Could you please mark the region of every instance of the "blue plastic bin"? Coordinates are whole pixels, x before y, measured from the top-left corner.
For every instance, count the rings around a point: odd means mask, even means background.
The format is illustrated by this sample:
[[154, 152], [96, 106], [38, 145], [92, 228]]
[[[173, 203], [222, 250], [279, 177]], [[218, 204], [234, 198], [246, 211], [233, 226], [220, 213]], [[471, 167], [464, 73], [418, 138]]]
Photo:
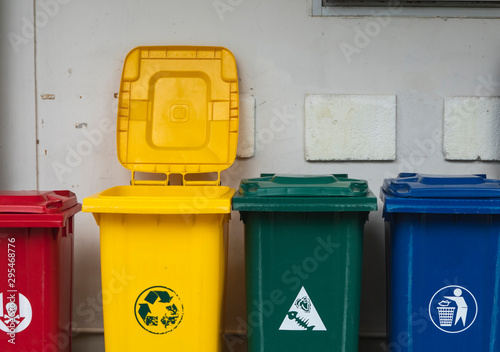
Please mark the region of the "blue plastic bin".
[[384, 202], [384, 217], [387, 222], [388, 300], [388, 320], [389, 342], [388, 351], [411, 352], [451, 351], [456, 352], [500, 352], [500, 181], [489, 179], [484, 175], [456, 176], [442, 176], [404, 173], [393, 179], [386, 179], [381, 190], [381, 197]]

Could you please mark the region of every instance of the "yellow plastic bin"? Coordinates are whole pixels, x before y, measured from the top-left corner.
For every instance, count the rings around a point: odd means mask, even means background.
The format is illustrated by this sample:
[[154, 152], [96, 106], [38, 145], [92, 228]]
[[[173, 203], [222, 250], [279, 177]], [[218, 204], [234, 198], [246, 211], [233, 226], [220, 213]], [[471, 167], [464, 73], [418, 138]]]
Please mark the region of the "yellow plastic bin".
[[[220, 172], [233, 164], [236, 155], [238, 124], [238, 83], [235, 59], [227, 49], [216, 47], [140, 47], [131, 51], [125, 60], [120, 89], [117, 128], [118, 158], [122, 165], [132, 171], [131, 185], [113, 187], [83, 200], [83, 211], [93, 213], [101, 232], [102, 285], [113, 294], [106, 299], [103, 309], [104, 315], [105, 347], [107, 352], [131, 352], [157, 350], [205, 352], [221, 350], [223, 298], [225, 278], [227, 228], [234, 189], [220, 185]], [[135, 179], [137, 171], [166, 174], [166, 179], [162, 181]], [[182, 174], [182, 185], [170, 185], [171, 174]], [[204, 180], [204, 172], [219, 175], [211, 180]], [[196, 178], [189, 174], [200, 174]]]

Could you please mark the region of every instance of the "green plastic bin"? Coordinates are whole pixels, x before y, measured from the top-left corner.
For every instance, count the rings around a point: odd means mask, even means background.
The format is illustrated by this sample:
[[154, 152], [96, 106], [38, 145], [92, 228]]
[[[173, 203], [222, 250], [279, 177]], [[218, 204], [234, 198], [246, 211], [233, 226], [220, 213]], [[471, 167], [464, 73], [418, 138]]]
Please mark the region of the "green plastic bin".
[[377, 200], [364, 180], [349, 179], [346, 175], [298, 176], [266, 174], [259, 178], [242, 180], [239, 191], [233, 199], [233, 209], [240, 211], [240, 216], [245, 225], [248, 352], [275, 351], [343, 351], [358, 352], [358, 341], [363, 231], [369, 212], [377, 209]]

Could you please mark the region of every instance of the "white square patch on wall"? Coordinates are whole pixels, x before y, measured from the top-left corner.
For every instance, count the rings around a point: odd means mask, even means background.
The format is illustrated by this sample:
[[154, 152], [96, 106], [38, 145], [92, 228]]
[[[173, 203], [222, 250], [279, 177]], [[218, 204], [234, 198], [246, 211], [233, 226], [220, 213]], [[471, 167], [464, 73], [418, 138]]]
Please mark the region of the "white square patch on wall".
[[444, 100], [444, 127], [443, 150], [446, 160], [500, 160], [500, 97], [451, 97]]
[[305, 154], [306, 160], [315, 161], [321, 161], [336, 160], [340, 161], [355, 160], [395, 160], [396, 156], [396, 96], [392, 95], [307, 95], [305, 101]]
[[247, 94], [240, 94], [239, 103], [240, 103], [239, 108], [240, 113], [239, 122], [239, 129], [237, 153], [237, 158], [249, 158], [254, 156], [255, 152], [255, 99], [253, 95]]

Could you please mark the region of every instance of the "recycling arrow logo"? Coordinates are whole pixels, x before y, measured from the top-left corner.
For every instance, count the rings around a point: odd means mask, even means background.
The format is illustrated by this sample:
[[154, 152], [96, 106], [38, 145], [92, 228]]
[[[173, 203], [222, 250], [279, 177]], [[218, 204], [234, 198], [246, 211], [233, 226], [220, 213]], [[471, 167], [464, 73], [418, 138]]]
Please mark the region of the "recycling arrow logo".
[[145, 290], [140, 294], [135, 303], [135, 317], [139, 324], [147, 331], [154, 334], [165, 334], [172, 331], [178, 327], [182, 320], [184, 313], [184, 307], [178, 295], [172, 290], [163, 286], [154, 286]]

